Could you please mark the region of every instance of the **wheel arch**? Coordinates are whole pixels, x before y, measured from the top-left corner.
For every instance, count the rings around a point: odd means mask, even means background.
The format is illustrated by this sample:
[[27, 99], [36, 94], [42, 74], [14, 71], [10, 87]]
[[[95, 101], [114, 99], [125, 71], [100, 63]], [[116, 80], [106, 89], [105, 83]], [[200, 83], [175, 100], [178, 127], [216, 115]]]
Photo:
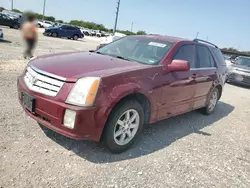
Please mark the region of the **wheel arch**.
[[144, 124], [146, 124], [148, 123], [150, 119], [151, 109], [151, 103], [148, 97], [142, 93], [138, 92], [128, 92], [130, 93], [125, 93], [121, 95], [120, 96], [120, 97], [116, 99], [116, 102], [111, 105], [106, 112], [108, 118], [107, 118], [105, 123], [104, 124], [103, 130], [101, 135], [100, 138], [101, 140], [103, 137], [104, 131], [106, 123], [118, 106], [127, 100], [136, 100], [142, 106], [144, 113]]
[[127, 100], [134, 100], [138, 102], [142, 107], [144, 112], [144, 123], [147, 124], [149, 122], [151, 110], [151, 103], [147, 96], [139, 92], [131, 92], [120, 96], [116, 103], [113, 104], [111, 109], [110, 110], [108, 117], [111, 115], [113, 110], [122, 103]]
[[223, 88], [221, 84], [216, 85], [214, 88], [217, 88], [219, 91], [219, 98], [217, 99], [220, 99], [222, 95], [222, 92]]

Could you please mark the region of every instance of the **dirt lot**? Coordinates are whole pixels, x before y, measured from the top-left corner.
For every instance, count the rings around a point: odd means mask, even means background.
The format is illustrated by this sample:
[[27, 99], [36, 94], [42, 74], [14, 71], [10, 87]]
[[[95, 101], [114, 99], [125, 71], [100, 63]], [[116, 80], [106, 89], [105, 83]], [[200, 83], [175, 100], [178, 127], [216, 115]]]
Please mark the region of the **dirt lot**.
[[[86, 141], [74, 141], [47, 130], [43, 131], [36, 122], [26, 116], [22, 110], [17, 100], [16, 81], [17, 76], [20, 75], [27, 63], [22, 57], [22, 43], [18, 31], [4, 28], [6, 41], [0, 43], [0, 176], [0, 187], [80, 187], [157, 187], [161, 188], [172, 187], [250, 187], [250, 89], [231, 85], [226, 85], [223, 96], [214, 115], [210, 116], [204, 116], [196, 112], [189, 113], [158, 123], [146, 128], [139, 142], [130, 150], [120, 155], [111, 155], [102, 145]], [[36, 55], [66, 51], [73, 51], [94, 49], [98, 43], [86, 40], [78, 41], [51, 38], [40, 36]]]

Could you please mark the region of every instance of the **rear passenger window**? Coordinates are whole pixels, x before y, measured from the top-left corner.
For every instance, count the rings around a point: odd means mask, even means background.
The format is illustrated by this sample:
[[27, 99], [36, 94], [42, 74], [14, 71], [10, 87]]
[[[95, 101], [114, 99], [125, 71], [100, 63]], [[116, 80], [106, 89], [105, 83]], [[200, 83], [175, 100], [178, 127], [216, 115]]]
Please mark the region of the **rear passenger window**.
[[173, 59], [176, 60], [184, 60], [189, 62], [190, 66], [190, 68], [196, 68], [195, 65], [195, 46], [193, 45], [185, 45], [181, 47], [180, 48], [176, 54], [175, 55]]
[[214, 61], [212, 56], [210, 52], [207, 47], [199, 45], [198, 44], [196, 50], [197, 56], [197, 60], [199, 68], [204, 68], [215, 67]]

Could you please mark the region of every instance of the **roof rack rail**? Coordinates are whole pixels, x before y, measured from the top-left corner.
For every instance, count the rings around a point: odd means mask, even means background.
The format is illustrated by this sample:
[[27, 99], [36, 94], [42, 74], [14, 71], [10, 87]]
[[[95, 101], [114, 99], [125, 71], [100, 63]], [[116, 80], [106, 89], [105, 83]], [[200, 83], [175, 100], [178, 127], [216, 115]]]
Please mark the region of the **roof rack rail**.
[[219, 47], [214, 44], [204, 40], [198, 39], [197, 38], [192, 41], [196, 42], [200, 42], [208, 44], [214, 46], [216, 48], [217, 48]]

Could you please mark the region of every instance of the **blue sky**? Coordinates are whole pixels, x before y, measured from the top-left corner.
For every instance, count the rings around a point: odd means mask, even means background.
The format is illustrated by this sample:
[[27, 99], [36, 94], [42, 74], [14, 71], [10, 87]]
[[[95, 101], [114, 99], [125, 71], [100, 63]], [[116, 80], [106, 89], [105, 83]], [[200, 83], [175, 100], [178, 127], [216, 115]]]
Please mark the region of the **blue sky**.
[[[199, 38], [207, 39], [221, 47], [234, 47], [240, 50], [246, 50], [250, 51], [250, 0], [169, 0], [121, 0], [120, 13], [118, 23], [118, 29], [131, 29], [131, 23], [134, 22], [133, 31], [144, 30], [148, 33], [155, 33], [192, 39], [195, 37], [197, 32], [199, 32]], [[109, 28], [113, 28], [115, 17], [116, 0], [47, 0], [46, 9], [46, 15], [51, 16], [68, 21], [75, 19], [90, 21], [103, 24]], [[43, 0], [14, 0], [14, 8], [22, 10], [32, 10], [42, 14]], [[10, 0], [1, 0], [0, 5], [6, 8], [10, 8]]]

